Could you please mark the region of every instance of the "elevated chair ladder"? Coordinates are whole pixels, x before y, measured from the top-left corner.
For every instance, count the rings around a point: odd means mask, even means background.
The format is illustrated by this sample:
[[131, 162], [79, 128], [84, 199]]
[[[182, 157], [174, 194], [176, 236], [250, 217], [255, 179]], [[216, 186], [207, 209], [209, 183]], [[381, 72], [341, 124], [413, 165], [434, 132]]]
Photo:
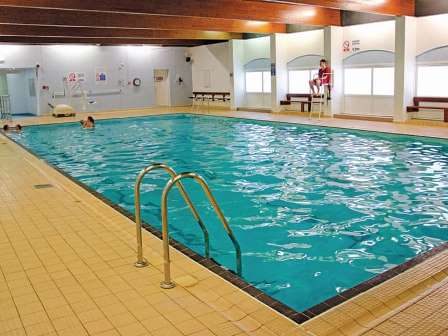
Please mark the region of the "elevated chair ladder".
[[205, 180], [198, 174], [190, 172], [186, 172], [178, 174], [170, 167], [164, 164], [158, 163], [154, 163], [142, 170], [137, 177], [134, 190], [135, 198], [135, 216], [137, 235], [137, 258], [136, 267], [144, 267], [148, 265], [147, 260], [143, 257], [142, 240], [142, 228], [140, 198], [140, 189], [141, 183], [145, 175], [153, 170], [162, 169], [166, 171], [172, 177], [165, 186], [162, 195], [161, 207], [162, 223], [163, 255], [164, 253], [164, 279], [161, 283], [162, 288], [167, 289], [175, 287], [175, 283], [171, 279], [169, 245], [168, 210], [167, 205], [168, 195], [173, 186], [176, 185], [185, 201], [189, 207], [195, 219], [198, 223], [204, 235], [205, 251], [205, 257], [210, 259], [209, 238], [208, 231], [181, 182], [182, 179], [187, 178], [195, 180], [202, 188], [222, 224], [234, 247], [236, 254], [236, 267], [238, 276], [242, 274], [242, 263], [240, 246], [218, 204], [213, 196], [209, 187]]
[[323, 112], [324, 114], [324, 107], [329, 105], [328, 104], [328, 103], [330, 95], [330, 87], [333, 87], [333, 83], [334, 73], [332, 72], [330, 73], [324, 73], [324, 75], [330, 75], [330, 83], [322, 84], [319, 86], [319, 90], [318, 94], [314, 95], [311, 91], [311, 107], [309, 111], [309, 117], [311, 120], [313, 113], [314, 113], [312, 108], [315, 104], [319, 104], [319, 110], [315, 113], [318, 113], [318, 119], [320, 119]]

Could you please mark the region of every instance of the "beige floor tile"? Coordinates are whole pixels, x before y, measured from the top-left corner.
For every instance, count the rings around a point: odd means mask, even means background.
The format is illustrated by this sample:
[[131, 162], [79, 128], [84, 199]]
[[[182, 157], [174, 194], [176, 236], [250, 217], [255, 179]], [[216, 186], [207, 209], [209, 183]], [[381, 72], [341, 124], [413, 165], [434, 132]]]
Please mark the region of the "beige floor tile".
[[175, 326], [182, 334], [186, 335], [190, 335], [206, 329], [208, 328], [201, 323], [194, 319], [190, 319], [182, 322], [176, 323], [175, 322]]
[[[0, 136], [0, 161], [0, 256], [0, 335], [77, 335], [125, 336], [130, 335], [175, 336], [182, 335], [205, 336], [210, 335], [305, 336], [301, 328], [180, 254], [173, 251], [173, 274], [179, 286], [171, 291], [160, 290], [159, 284], [162, 274], [161, 242], [144, 232], [145, 255], [152, 262], [152, 267], [137, 270], [132, 265], [135, 260], [135, 224], [16, 146]], [[428, 261], [426, 268], [409, 276], [398, 277], [401, 282], [383, 287], [381, 291], [372, 290], [371, 295], [361, 296], [352, 300], [359, 308], [351, 306], [329, 319], [319, 317], [305, 323], [305, 327], [314, 332], [313, 336], [340, 335], [342, 330], [350, 330], [350, 322], [364, 327], [373, 319], [379, 320], [406, 301], [413, 300], [424, 291], [448, 276], [448, 254], [442, 262]], [[377, 329], [389, 332], [405, 329], [403, 335], [430, 335], [443, 332], [448, 316], [442, 303], [448, 299], [448, 289], [436, 293], [440, 299], [430, 296], [392, 316], [389, 321], [376, 324]], [[448, 127], [372, 122], [334, 119], [312, 120], [295, 115], [221, 111], [212, 111], [217, 115], [248, 117], [260, 120], [271, 120], [354, 128], [399, 133], [448, 137]], [[104, 118], [185, 111], [181, 108], [175, 109], [95, 113], [98, 119]], [[73, 119], [42, 118], [29, 119], [24, 123], [63, 122]], [[37, 190], [31, 186], [50, 182], [56, 188]], [[378, 336], [386, 334], [372, 330], [363, 335]], [[410, 322], [411, 318], [424, 320], [416, 324]], [[402, 292], [395, 296], [397, 288], [403, 288]], [[349, 319], [343, 323], [339, 320], [344, 317]], [[438, 315], [431, 310], [438, 307]], [[342, 328], [336, 331], [335, 325]]]
[[133, 323], [118, 327], [117, 328], [118, 331], [121, 335], [126, 336], [135, 336], [146, 335], [149, 333], [148, 332], [142, 324], [138, 322], [133, 322]]
[[113, 325], [106, 319], [101, 319], [95, 321], [84, 323], [84, 326], [86, 330], [87, 330], [89, 334], [94, 334], [106, 331], [113, 329]]

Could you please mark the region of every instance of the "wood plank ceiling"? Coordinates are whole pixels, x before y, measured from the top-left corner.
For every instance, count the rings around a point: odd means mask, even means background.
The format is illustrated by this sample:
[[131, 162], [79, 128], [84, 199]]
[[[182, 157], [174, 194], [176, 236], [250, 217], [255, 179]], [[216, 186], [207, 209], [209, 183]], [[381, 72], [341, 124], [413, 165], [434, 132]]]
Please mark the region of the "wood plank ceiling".
[[122, 44], [147, 44], [173, 46], [193, 46], [242, 37], [242, 33], [258, 33], [265, 34], [286, 32], [286, 25], [290, 24], [323, 26], [328, 25], [341, 25], [340, 10], [346, 9], [392, 15], [414, 15], [414, 0], [280, 0], [111, 0], [0, 0], [0, 42], [27, 43], [80, 43], [113, 45]]

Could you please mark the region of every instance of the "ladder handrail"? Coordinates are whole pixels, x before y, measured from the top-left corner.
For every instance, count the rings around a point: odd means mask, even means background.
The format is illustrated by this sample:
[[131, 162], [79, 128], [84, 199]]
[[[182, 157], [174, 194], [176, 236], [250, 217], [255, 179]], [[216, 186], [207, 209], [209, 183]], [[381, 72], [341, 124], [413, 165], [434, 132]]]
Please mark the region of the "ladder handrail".
[[[140, 186], [145, 175], [154, 170], [159, 169], [163, 169], [170, 175], [172, 179], [178, 175], [171, 167], [161, 163], [154, 163], [141, 170], [137, 177], [134, 189], [135, 203], [135, 216], [137, 235], [137, 261], [135, 264], [136, 267], [143, 267], [148, 265], [147, 261], [143, 258], [142, 237], [141, 207], [140, 204]], [[176, 181], [176, 185], [185, 201], [189, 207], [195, 219], [198, 223], [204, 235], [205, 257], [209, 259], [209, 237], [207, 229], [200, 217], [185, 189], [181, 182]]]
[[175, 285], [171, 280], [170, 266], [169, 243], [168, 220], [168, 211], [167, 204], [168, 194], [172, 187], [181, 180], [185, 178], [191, 178], [200, 184], [208, 199], [212, 205], [223, 226], [234, 246], [236, 254], [236, 259], [237, 273], [240, 277], [242, 273], [241, 250], [239, 244], [234, 235], [216, 200], [212, 194], [208, 185], [202, 176], [192, 172], [185, 172], [179, 174], [168, 181], [163, 191], [161, 204], [162, 226], [163, 249], [164, 259], [164, 279], [161, 283], [161, 287], [167, 289], [175, 287]]

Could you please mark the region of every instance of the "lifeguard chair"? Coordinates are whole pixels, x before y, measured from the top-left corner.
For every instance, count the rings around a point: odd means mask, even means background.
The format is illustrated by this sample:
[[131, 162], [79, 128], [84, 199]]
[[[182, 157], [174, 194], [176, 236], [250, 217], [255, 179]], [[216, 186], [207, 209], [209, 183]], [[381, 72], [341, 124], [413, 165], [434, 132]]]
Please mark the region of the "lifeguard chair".
[[[330, 76], [330, 80], [328, 83], [324, 83], [319, 86], [319, 93], [317, 94], [310, 93], [311, 97], [311, 107], [309, 113], [309, 118], [312, 118], [313, 113], [318, 113], [318, 119], [320, 119], [323, 112], [325, 112], [328, 106], [331, 99], [331, 93], [333, 85], [334, 77], [334, 73], [332, 70], [331, 72], [322, 74], [325, 76]], [[315, 104], [319, 105], [317, 111], [312, 110]]]

